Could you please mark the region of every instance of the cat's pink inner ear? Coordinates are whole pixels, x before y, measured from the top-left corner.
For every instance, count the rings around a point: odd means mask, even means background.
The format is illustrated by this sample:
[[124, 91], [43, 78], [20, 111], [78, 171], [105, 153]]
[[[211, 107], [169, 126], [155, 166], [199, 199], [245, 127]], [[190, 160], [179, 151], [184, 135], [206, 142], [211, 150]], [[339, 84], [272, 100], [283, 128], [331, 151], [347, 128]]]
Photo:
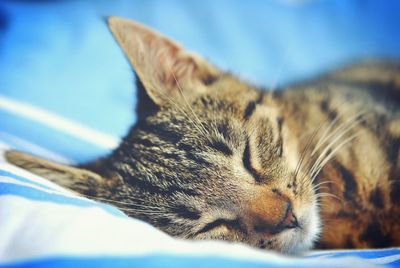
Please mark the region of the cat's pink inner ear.
[[208, 81], [219, 74], [218, 70], [213, 66], [200, 57], [186, 51], [173, 41], [150, 29], [132, 21], [116, 17], [110, 17], [108, 20], [109, 26], [114, 36], [126, 55], [150, 97], [159, 105], [166, 103], [168, 98], [176, 99], [183, 94], [187, 97], [201, 93], [205, 89], [204, 85], [204, 81]]

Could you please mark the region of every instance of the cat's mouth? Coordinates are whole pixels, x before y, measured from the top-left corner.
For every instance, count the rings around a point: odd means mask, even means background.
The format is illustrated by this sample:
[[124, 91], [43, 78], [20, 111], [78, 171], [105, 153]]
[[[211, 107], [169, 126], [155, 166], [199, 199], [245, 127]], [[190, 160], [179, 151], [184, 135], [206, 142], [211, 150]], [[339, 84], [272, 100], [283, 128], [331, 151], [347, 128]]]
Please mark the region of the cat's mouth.
[[279, 251], [285, 253], [294, 254], [305, 251], [311, 249], [318, 236], [320, 232], [320, 221], [317, 208], [314, 204], [308, 209], [304, 210], [304, 212], [299, 216], [298, 220], [299, 224], [298, 228], [288, 229], [276, 235], [275, 244], [271, 248]]
[[245, 243], [257, 248], [277, 251], [282, 253], [293, 254], [308, 250], [312, 247], [314, 242], [318, 236], [320, 227], [317, 208], [313, 205], [310, 209], [305, 210], [302, 214], [297, 217], [285, 217], [286, 222], [278, 227], [263, 230], [256, 226], [250, 229], [245, 226], [239, 219], [217, 219], [205, 224], [195, 234], [192, 238], [197, 240], [214, 239]]

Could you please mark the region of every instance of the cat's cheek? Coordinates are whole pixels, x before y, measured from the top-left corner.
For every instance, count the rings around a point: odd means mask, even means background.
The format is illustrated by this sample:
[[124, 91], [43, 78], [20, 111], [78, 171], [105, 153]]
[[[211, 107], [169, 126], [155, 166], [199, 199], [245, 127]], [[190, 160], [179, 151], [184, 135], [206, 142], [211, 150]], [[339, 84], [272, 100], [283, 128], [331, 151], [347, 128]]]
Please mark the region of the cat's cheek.
[[304, 227], [300, 230], [301, 232], [302, 241], [303, 242], [299, 243], [299, 247], [303, 246], [303, 251], [306, 250], [311, 249], [319, 237], [321, 230], [321, 224], [318, 206], [314, 203], [309, 210], [307, 214], [303, 215], [301, 219], [303, 226]]
[[310, 214], [311, 214], [309, 218], [310, 222], [308, 226], [309, 230], [308, 231], [310, 234], [310, 242], [313, 244], [317, 241], [320, 236], [321, 232], [321, 223], [319, 207], [315, 204], [314, 203], [313, 208]]

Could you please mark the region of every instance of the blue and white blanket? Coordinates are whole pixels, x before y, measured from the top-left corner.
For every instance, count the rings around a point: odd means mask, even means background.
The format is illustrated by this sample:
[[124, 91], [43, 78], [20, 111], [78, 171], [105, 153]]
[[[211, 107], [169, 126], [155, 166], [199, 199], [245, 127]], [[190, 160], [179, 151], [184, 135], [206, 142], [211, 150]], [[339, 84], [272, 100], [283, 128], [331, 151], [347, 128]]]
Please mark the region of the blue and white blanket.
[[99, 18], [104, 15], [116, 15], [131, 18], [147, 24], [172, 37], [187, 47], [204, 55], [220, 67], [229, 68], [245, 77], [272, 87], [285, 82], [307, 77], [331, 66], [360, 57], [377, 56], [400, 57], [400, 2], [375, 0], [354, 1], [332, 0], [297, 1], [293, 0], [249, 1], [220, 0], [188, 1], [128, 1], [124, 0], [102, 1], [32, 1], [0, 1], [0, 252], [0, 267], [227, 267], [231, 268], [260, 267], [400, 267], [400, 249], [323, 251], [311, 252], [303, 256], [289, 257], [236, 245], [219, 242], [191, 242], [174, 239], [143, 222], [129, 218], [116, 208], [76, 196], [68, 191], [43, 179], [6, 163], [1, 158], [1, 151], [7, 148], [14, 148], [65, 163], [74, 163], [92, 159], [108, 152], [118, 144], [120, 138], [134, 121], [132, 74], [118, 47]]
[[286, 257], [273, 253], [252, 249], [243, 245], [212, 241], [190, 242], [172, 238], [144, 222], [130, 218], [114, 207], [79, 197], [68, 191], [44, 179], [1, 161], [0, 166], [0, 267], [151, 267], [227, 267], [231, 268], [272, 267], [384, 267], [396, 267], [400, 265], [400, 249], [324, 251], [312, 252], [300, 257]]

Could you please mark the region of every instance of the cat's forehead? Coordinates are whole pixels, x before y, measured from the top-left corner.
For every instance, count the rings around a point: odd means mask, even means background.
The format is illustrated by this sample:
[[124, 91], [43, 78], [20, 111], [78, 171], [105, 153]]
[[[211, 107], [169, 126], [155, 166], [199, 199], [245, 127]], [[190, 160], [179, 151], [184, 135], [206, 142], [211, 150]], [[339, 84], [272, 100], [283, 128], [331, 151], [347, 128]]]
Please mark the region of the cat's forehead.
[[[172, 120], [176, 117], [183, 119], [188, 119], [193, 118], [197, 120], [199, 118], [206, 120], [212, 118], [213, 120], [218, 119], [224, 120], [228, 122], [234, 120], [246, 120], [248, 116], [246, 110], [251, 110], [257, 105], [262, 104], [262, 100], [265, 93], [250, 85], [239, 80], [235, 77], [228, 74], [215, 79], [212, 83], [208, 84], [206, 89], [199, 94], [189, 96], [184, 93], [188, 89], [184, 89], [180, 96], [175, 99], [169, 99], [170, 105], [163, 106], [159, 114], [164, 120]], [[182, 122], [179, 119], [177, 123]], [[193, 87], [191, 90], [196, 91]]]
[[250, 101], [255, 100], [259, 97], [260, 91], [254, 86], [248, 83], [242, 81], [233, 75], [229, 74], [222, 75], [211, 84], [208, 87], [208, 93], [212, 96], [220, 100], [229, 101], [238, 105], [243, 106]]
[[[251, 143], [262, 143], [268, 145], [273, 137], [278, 135], [279, 130], [278, 123], [274, 109], [269, 103], [270, 94], [248, 83], [242, 81], [230, 74], [224, 74], [208, 84], [206, 89], [196, 96], [185, 96], [185, 92], [196, 89], [186, 88], [182, 89], [181, 96], [171, 101], [170, 105], [162, 106], [160, 110], [145, 120], [149, 125], [142, 129], [142, 124], [137, 128], [142, 131], [151, 133], [158, 129], [163, 132], [167, 131], [171, 135], [181, 137], [176, 141], [190, 141], [192, 147], [203, 147], [205, 142], [211, 142], [211, 147], [218, 147], [220, 151], [224, 148], [230, 147], [229, 151], [242, 150], [243, 145], [247, 140]], [[258, 146], [260, 150], [269, 150], [268, 146], [265, 148]], [[259, 140], [261, 136], [265, 140]]]

